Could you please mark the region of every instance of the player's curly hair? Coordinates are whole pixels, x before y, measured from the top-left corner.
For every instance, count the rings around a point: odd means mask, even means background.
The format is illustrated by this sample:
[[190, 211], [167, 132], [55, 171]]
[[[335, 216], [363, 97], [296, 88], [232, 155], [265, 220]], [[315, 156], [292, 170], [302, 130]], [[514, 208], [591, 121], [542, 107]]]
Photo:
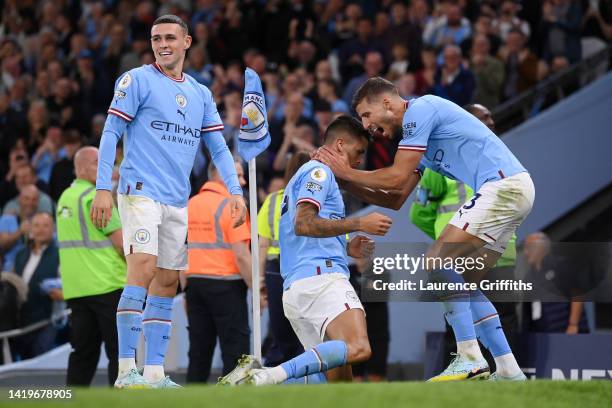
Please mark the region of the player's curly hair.
[[186, 35], [188, 32], [188, 27], [186, 23], [179, 17], [175, 15], [170, 14], [166, 14], [159, 17], [153, 22], [152, 26], [154, 26], [160, 24], [178, 24], [184, 31]]
[[369, 101], [381, 94], [389, 92], [393, 93], [397, 93], [397, 88], [393, 83], [381, 77], [372, 77], [364, 82], [355, 93], [352, 100], [352, 110], [356, 112], [356, 107], [365, 99]]

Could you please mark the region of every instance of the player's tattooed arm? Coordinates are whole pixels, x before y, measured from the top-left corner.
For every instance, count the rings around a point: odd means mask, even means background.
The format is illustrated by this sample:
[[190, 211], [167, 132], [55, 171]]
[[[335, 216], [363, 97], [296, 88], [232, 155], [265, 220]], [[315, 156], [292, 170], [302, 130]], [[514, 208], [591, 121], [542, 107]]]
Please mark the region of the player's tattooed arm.
[[299, 236], [307, 236], [317, 238], [335, 237], [349, 233], [360, 231], [375, 235], [385, 235], [391, 226], [392, 220], [388, 217], [378, 213], [374, 212], [364, 216], [336, 220], [326, 219], [318, 216], [318, 209], [316, 205], [308, 202], [298, 203], [295, 224], [295, 233]]

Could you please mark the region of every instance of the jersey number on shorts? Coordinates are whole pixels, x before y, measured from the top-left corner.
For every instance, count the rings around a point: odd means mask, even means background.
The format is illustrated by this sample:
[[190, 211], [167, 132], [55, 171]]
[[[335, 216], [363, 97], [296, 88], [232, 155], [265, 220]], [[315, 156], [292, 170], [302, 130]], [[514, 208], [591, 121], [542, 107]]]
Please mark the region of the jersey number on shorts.
[[469, 203], [464, 205], [462, 208], [468, 210], [474, 207], [475, 205], [475, 201], [482, 195], [479, 193], [477, 193], [471, 198]]

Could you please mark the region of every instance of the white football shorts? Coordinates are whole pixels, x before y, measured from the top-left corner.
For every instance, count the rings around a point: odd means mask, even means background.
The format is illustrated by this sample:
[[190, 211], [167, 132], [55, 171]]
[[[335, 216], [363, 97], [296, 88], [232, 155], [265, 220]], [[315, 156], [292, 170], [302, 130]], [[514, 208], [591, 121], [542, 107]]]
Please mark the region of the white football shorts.
[[157, 267], [175, 270], [187, 270], [187, 252], [186, 243], [188, 224], [188, 211], [187, 207], [180, 208], [160, 203], [144, 196], [118, 194], [118, 209], [122, 225], [123, 244], [125, 256], [134, 253], [145, 253], [157, 256]]
[[535, 191], [531, 177], [526, 171], [515, 175], [498, 180], [484, 183], [475, 195], [464, 204], [454, 215], [449, 223], [485, 241], [485, 248], [498, 252], [503, 253], [509, 240], [530, 212], [534, 203]]
[[345, 275], [341, 273], [327, 273], [298, 280], [292, 283], [291, 287], [283, 292], [283, 302], [284, 312], [298, 338], [306, 350], [310, 349], [324, 340], [327, 326], [338, 316], [346, 310], [355, 309], [364, 309], [354, 289]]

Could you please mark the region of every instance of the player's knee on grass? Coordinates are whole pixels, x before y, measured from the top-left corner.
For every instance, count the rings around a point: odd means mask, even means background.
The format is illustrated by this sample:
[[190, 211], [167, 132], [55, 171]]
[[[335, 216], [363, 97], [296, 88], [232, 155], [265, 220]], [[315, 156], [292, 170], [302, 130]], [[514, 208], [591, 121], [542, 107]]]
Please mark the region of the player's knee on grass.
[[366, 361], [370, 358], [371, 354], [371, 348], [368, 339], [358, 339], [356, 340], [347, 342], [347, 355], [348, 353], [347, 359], [349, 363], [358, 363]]

